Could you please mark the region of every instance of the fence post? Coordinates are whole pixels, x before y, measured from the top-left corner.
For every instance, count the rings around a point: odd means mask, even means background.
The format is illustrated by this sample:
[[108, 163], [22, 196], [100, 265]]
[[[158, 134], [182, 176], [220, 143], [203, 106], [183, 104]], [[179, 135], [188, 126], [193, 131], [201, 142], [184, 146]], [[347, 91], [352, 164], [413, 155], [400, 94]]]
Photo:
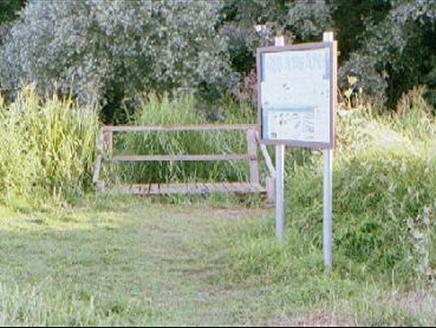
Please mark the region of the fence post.
[[103, 132], [104, 134], [104, 144], [106, 147], [107, 153], [110, 158], [112, 157], [113, 153], [113, 131], [109, 130], [107, 130]]
[[247, 142], [248, 154], [251, 158], [249, 159], [250, 173], [250, 184], [253, 185], [259, 185], [259, 177], [258, 162], [257, 155], [256, 134], [256, 130], [251, 129], [247, 129]]

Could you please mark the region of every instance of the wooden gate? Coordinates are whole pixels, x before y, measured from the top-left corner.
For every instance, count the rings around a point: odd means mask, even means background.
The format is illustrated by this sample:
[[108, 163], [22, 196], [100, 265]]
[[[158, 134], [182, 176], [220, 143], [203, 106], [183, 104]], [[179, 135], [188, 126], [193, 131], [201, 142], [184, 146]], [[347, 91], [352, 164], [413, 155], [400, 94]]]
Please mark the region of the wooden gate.
[[[100, 129], [97, 145], [98, 153], [93, 176], [93, 180], [99, 192], [106, 190], [106, 185], [104, 181], [100, 180], [100, 170], [103, 159], [112, 162], [135, 162], [158, 161], [249, 161], [249, 182], [241, 183], [173, 183], [161, 184], [157, 183], [141, 184], [134, 184], [115, 186], [111, 190], [118, 193], [129, 193], [145, 195], [162, 194], [187, 193], [201, 193], [222, 192], [239, 193], [243, 194], [252, 193], [267, 193], [267, 201], [273, 201], [274, 197], [274, 182], [275, 174], [273, 166], [265, 145], [259, 144], [259, 140], [256, 125], [239, 124], [241, 125], [196, 125], [174, 126], [105, 126]], [[191, 131], [230, 131], [232, 130], [242, 130], [246, 131], [247, 144], [247, 152], [242, 154], [232, 154], [190, 155], [186, 154], [180, 155], [113, 155], [113, 132], [146, 132]], [[265, 187], [260, 184], [258, 161], [258, 150], [257, 145], [259, 145], [267, 167], [269, 171], [269, 175], [266, 179]]]

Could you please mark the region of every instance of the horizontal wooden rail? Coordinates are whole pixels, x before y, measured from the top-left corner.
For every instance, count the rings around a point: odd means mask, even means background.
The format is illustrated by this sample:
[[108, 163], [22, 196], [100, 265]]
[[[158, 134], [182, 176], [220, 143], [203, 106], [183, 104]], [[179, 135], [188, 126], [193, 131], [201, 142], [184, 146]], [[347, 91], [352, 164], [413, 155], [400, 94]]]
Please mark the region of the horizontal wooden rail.
[[114, 162], [129, 162], [152, 161], [228, 161], [251, 160], [255, 160], [257, 156], [246, 154], [233, 154], [217, 155], [212, 155], [122, 155], [114, 156], [110, 159]]
[[[158, 184], [154, 183], [146, 184], [136, 184], [116, 186], [111, 189], [114, 191], [124, 193], [130, 193], [147, 195], [160, 194], [185, 193], [227, 192], [238, 193], [267, 193], [267, 201], [272, 202], [274, 195], [274, 178], [275, 174], [271, 159], [265, 146], [260, 144], [256, 124], [204, 124], [202, 125], [167, 125], [145, 126], [105, 126], [101, 128], [97, 141], [98, 153], [94, 169], [93, 180], [96, 186], [97, 191], [103, 191], [107, 188], [104, 180], [100, 180], [100, 174], [101, 166], [103, 161], [114, 162], [142, 162], [159, 161], [163, 162], [180, 161], [248, 161], [250, 171], [249, 176], [251, 180], [247, 183], [196, 183], [174, 184]], [[190, 155], [186, 154], [174, 155], [128, 155], [124, 154], [114, 155], [113, 146], [114, 148], [113, 136], [115, 132], [148, 132], [195, 131], [239, 131], [237, 130], [246, 132], [247, 148], [247, 153], [239, 154], [208, 154]], [[257, 146], [259, 143], [264, 157], [271, 176], [266, 178], [266, 187], [261, 187], [259, 178]]]
[[187, 193], [191, 194], [200, 193], [226, 192], [239, 193], [262, 193], [266, 192], [266, 189], [259, 185], [253, 185], [249, 183], [176, 183], [168, 184], [144, 184], [122, 185], [114, 188], [113, 191], [120, 193], [129, 193], [146, 195], [161, 194], [183, 194]]
[[251, 124], [206, 124], [204, 125], [175, 125], [143, 126], [104, 126], [102, 129], [103, 132], [139, 132], [162, 131], [199, 131], [220, 130], [224, 130], [228, 131], [235, 130], [246, 130], [255, 129], [257, 125]]

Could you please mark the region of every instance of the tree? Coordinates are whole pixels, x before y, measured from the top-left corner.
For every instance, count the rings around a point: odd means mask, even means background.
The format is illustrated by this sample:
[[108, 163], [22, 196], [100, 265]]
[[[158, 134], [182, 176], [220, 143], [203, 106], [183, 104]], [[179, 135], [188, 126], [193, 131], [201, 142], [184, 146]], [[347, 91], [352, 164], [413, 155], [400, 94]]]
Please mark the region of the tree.
[[228, 42], [228, 49], [233, 67], [236, 72], [247, 74], [254, 66], [256, 47], [270, 45], [274, 42], [274, 37], [277, 33], [286, 35], [290, 39], [298, 42], [311, 40], [322, 37], [322, 33], [327, 27], [331, 27], [332, 23], [329, 5], [323, 0], [306, 1], [298, 0], [226, 0], [222, 11], [225, 18], [223, 22], [224, 32]]
[[215, 29], [219, 16], [220, 3], [212, 1], [204, 2], [192, 0], [165, 0], [161, 1], [139, 0], [130, 1], [114, 0], [86, 0], [82, 1], [65, 0], [61, 1], [30, 1], [23, 10], [19, 19], [13, 27], [0, 53], [0, 76], [4, 89], [13, 90], [23, 83], [35, 83], [40, 93], [56, 91], [75, 94], [81, 101], [88, 103], [101, 103], [106, 109], [106, 113], [109, 120], [113, 115], [113, 108], [119, 107], [123, 99], [132, 98], [138, 91], [155, 90], [162, 91], [196, 87], [202, 82], [219, 83], [228, 77], [227, 57], [225, 43], [219, 36]]
[[[366, 96], [393, 105], [402, 93], [417, 84], [426, 83], [429, 87], [429, 99], [435, 99], [436, 4], [434, 0], [218, 0], [203, 1], [193, 0], [69, 0], [49, 1], [29, 0], [0, 49], [0, 82], [3, 89], [13, 91], [22, 83], [34, 82], [41, 93], [52, 91], [75, 94], [81, 101], [102, 103], [109, 120], [124, 100], [133, 99], [136, 93], [149, 90], [168, 91], [194, 89], [214, 100], [235, 85], [235, 81], [246, 81], [236, 86], [247, 85], [248, 90], [252, 90], [256, 48], [272, 44], [275, 33], [283, 33], [296, 42], [319, 41], [327, 28], [335, 28], [339, 45], [340, 86], [346, 89], [349, 75], [358, 77], [355, 89], [361, 88]], [[13, 4], [14, 0], [2, 0]], [[25, 0], [16, 0], [22, 4]]]
[[25, 0], [1, 0], [0, 3], [0, 45], [1, 45], [11, 26], [11, 22], [16, 18], [19, 11], [25, 4]]
[[[227, 15], [223, 25], [227, 30], [230, 57], [233, 69], [244, 77], [254, 69], [254, 52], [256, 47], [267, 44], [271, 45], [273, 41], [272, 36], [278, 32], [286, 34], [295, 42], [320, 41], [323, 31], [331, 27], [335, 28], [339, 46], [340, 86], [348, 89], [347, 76], [356, 76], [358, 80], [354, 87], [363, 91], [367, 98], [386, 103], [389, 107], [393, 106], [401, 94], [417, 84], [426, 83], [429, 87], [429, 99], [435, 99], [435, 62], [434, 55], [436, 51], [436, 2], [432, 0], [362, 0], [259, 0], [249, 1], [227, 0], [224, 9]], [[258, 24], [264, 24], [263, 34], [256, 33], [254, 27]]]
[[0, 24], [11, 21], [15, 19], [20, 9], [24, 6], [25, 2], [25, 0], [1, 0], [0, 3]]
[[356, 75], [359, 79], [358, 85], [369, 95], [379, 99], [388, 99], [388, 105], [392, 106], [400, 96], [414, 85], [427, 82], [426, 78], [434, 68], [434, 62], [432, 58], [436, 50], [436, 45], [434, 41], [436, 34], [436, 3], [431, 0], [417, 0], [412, 2], [404, 0], [392, 1], [393, 6], [384, 19], [377, 24], [367, 27], [367, 39], [362, 47], [351, 54], [349, 60], [343, 64], [340, 70], [340, 81], [344, 84], [346, 75]]

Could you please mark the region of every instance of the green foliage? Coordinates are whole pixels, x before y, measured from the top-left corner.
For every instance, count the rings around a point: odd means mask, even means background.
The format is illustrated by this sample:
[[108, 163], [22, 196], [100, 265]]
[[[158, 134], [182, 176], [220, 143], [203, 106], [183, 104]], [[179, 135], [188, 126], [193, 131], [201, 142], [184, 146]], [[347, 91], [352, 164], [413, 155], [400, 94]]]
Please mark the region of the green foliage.
[[274, 41], [274, 37], [277, 33], [284, 34], [291, 40], [306, 41], [316, 38], [320, 38], [324, 30], [332, 24], [329, 7], [324, 0], [309, 1], [259, 0], [247, 0], [243, 1], [235, 0], [226, 0], [222, 10], [224, 18], [223, 25], [223, 34], [227, 38], [229, 54], [233, 69], [239, 73], [248, 74], [254, 66], [254, 58], [256, 47], [271, 45]]
[[286, 8], [283, 1], [277, 0], [245, 0], [241, 1], [235, 0], [225, 0], [222, 10], [223, 19], [223, 35], [227, 40], [227, 49], [233, 70], [238, 73], [247, 74], [252, 70], [255, 64], [255, 51], [257, 47], [269, 45], [274, 42], [273, 38], [277, 30], [281, 28], [280, 21], [284, 19], [286, 12]]
[[[219, 203], [205, 204], [203, 200], [183, 206], [167, 205], [144, 198], [128, 196], [99, 195], [87, 198], [78, 206], [53, 212], [16, 213], [0, 207], [0, 326], [37, 326], [128, 326], [139, 325], [162, 326], [221, 326], [295, 326], [299, 325], [372, 326], [432, 326], [436, 324], [435, 308], [436, 286], [429, 286], [421, 289], [406, 285], [398, 285], [394, 275], [390, 284], [367, 275], [358, 280], [344, 272], [323, 272], [319, 250], [309, 248], [301, 239], [295, 229], [288, 232], [296, 238], [284, 249], [262, 234], [254, 234], [266, 221], [272, 210], [243, 208], [239, 205], [224, 209]], [[286, 279], [272, 283], [268, 278], [286, 265], [287, 269]], [[235, 245], [246, 244], [249, 239], [251, 244], [239, 258], [234, 258]], [[229, 267], [245, 259], [240, 271], [228, 271]], [[252, 280], [251, 267], [257, 267], [261, 279]], [[268, 234], [273, 235], [272, 223]]]
[[312, 1], [260, 0], [225, 0], [221, 11], [224, 18], [222, 22], [222, 34], [226, 41], [229, 59], [233, 72], [232, 86], [231, 93], [238, 99], [252, 102], [256, 102], [255, 55], [257, 47], [274, 45], [274, 35], [279, 34], [285, 35], [289, 41], [307, 41], [321, 38], [322, 32], [332, 24], [328, 4], [323, 0]]
[[44, 206], [51, 202], [62, 202], [66, 199], [82, 194], [86, 188], [90, 186], [95, 147], [95, 139], [97, 128], [97, 114], [94, 109], [78, 106], [69, 98], [61, 99], [55, 96], [44, 100], [38, 97], [33, 88], [25, 88], [17, 96], [16, 101], [6, 106], [0, 97], [0, 188], [2, 192], [0, 196], [0, 202], [13, 206]]
[[[334, 268], [325, 272], [322, 259], [322, 196], [321, 159], [319, 151], [296, 150], [287, 152], [287, 228], [285, 244], [281, 246], [275, 241], [273, 214], [261, 209], [215, 209], [206, 205], [203, 199], [186, 207], [170, 207], [142, 199], [102, 195], [87, 207], [83, 205], [47, 213], [14, 214], [0, 207], [0, 260], [0, 320], [1, 324], [51, 325], [67, 323], [71, 325], [193, 323], [271, 323], [305, 322], [325, 324], [337, 316], [345, 323], [364, 325], [435, 325], [434, 306], [436, 267], [435, 221], [436, 205], [436, 123], [433, 111], [422, 98], [425, 88], [416, 88], [401, 98], [394, 114], [377, 115], [362, 107], [338, 111], [338, 142], [335, 154], [334, 190]], [[54, 194], [59, 199], [77, 196], [89, 184], [97, 124], [96, 111], [77, 105], [69, 99], [50, 98], [46, 100], [37, 97], [33, 89], [25, 89], [10, 106], [0, 101], [0, 202], [17, 207], [21, 201], [47, 205]], [[189, 151], [234, 151], [245, 142], [245, 136], [182, 135], [168, 136], [130, 134], [116, 138], [116, 151], [150, 153]], [[204, 112], [195, 111], [196, 101], [191, 95], [175, 98], [150, 94], [138, 99], [138, 109], [130, 121], [137, 124], [204, 123]], [[222, 121], [230, 123], [249, 122], [253, 119], [252, 108], [230, 102], [220, 109]], [[213, 166], [207, 168], [210, 172], [174, 165], [163, 177], [157, 175], [151, 178], [216, 178]], [[135, 172], [126, 169], [124, 178], [128, 179], [137, 174], [142, 178], [152, 177], [139, 169]], [[319, 316], [318, 320], [295, 315], [307, 312]], [[220, 168], [228, 178], [232, 176], [234, 167]], [[260, 215], [269, 217], [259, 222], [253, 219]], [[197, 172], [210, 174], [197, 177]]]
[[12, 21], [16, 18], [19, 11], [25, 4], [25, 0], [1, 0], [0, 3], [0, 45], [2, 44], [8, 32], [12, 26]]
[[300, 41], [305, 41], [315, 39], [322, 39], [322, 34], [328, 27], [332, 27], [331, 9], [325, 0], [317, 0], [313, 1], [294, 1], [290, 4], [286, 19], [286, 28], [290, 30], [296, 37]]
[[[234, 0], [210, 1], [180, 0], [150, 1], [146, 0], [124, 1], [87, 1], [30, 1], [21, 12], [0, 51], [0, 81], [2, 88], [13, 93], [22, 82], [34, 82], [40, 92], [57, 91], [78, 96], [83, 102], [103, 104], [104, 120], [114, 122], [125, 122], [126, 118], [120, 110], [121, 104], [129, 104], [137, 92], [176, 92], [187, 89], [198, 90], [197, 95], [207, 100], [208, 116], [214, 118], [214, 101], [221, 101], [230, 90], [237, 97], [246, 95], [241, 89], [251, 90], [253, 81], [247, 86], [255, 67], [255, 48], [271, 44], [276, 33], [282, 33], [295, 42], [319, 41], [324, 30], [332, 28], [336, 29], [340, 53], [340, 87], [347, 88], [347, 75], [359, 78], [355, 89], [362, 89], [364, 98], [386, 103], [391, 109], [403, 93], [416, 85], [425, 83], [429, 86], [427, 96], [434, 105], [434, 69], [436, 6], [432, 0], [407, 1], [371, 0], [366, 1], [324, 0], [309, 1], [297, 0]], [[9, 9], [3, 12], [11, 19], [11, 10], [24, 2], [9, 0], [5, 3]]]
[[[272, 37], [278, 32], [285, 34], [289, 39], [300, 42], [321, 40], [323, 30], [333, 27], [336, 31], [340, 54], [340, 86], [346, 89], [347, 77], [351, 75], [358, 77], [357, 89], [362, 89], [366, 97], [381, 103], [386, 101], [389, 108], [393, 107], [403, 92], [418, 84], [426, 83], [431, 86], [428, 96], [431, 98], [433, 87], [431, 72], [435, 66], [431, 56], [435, 53], [436, 6], [432, 0], [408, 1], [404, 0], [398, 1], [357, 1], [341, 0], [291, 1], [285, 2], [276, 0], [245, 2], [229, 0], [224, 8], [227, 19], [224, 25], [228, 35], [229, 53], [234, 70], [242, 74], [241, 85], [254, 67], [254, 48], [267, 44], [271, 45], [273, 41]], [[262, 27], [255, 30], [256, 24], [262, 24]]]
[[149, 1], [145, 0], [129, 1], [88, 1], [31, 1], [22, 11], [19, 19], [15, 24], [1, 52], [0, 76], [4, 89], [13, 90], [23, 82], [34, 82], [41, 93], [51, 92], [55, 90], [78, 96], [80, 100], [89, 103], [98, 102], [106, 106], [106, 119], [113, 120], [114, 112], [124, 99], [133, 97], [137, 92], [151, 89], [160, 91], [193, 88], [203, 81], [214, 83], [225, 80], [227, 75], [225, 45], [216, 32], [215, 25], [219, 17], [217, 12], [221, 5], [213, 1], [204, 2], [184, 0]]
[[431, 70], [426, 77], [425, 81], [428, 86], [428, 90], [427, 90], [425, 95], [428, 102], [432, 105], [435, 110], [436, 108], [436, 55], [432, 55], [431, 58]]
[[392, 6], [393, 2], [389, 0], [367, 0], [363, 1], [359, 0], [335, 0], [330, 2], [333, 6], [331, 14], [335, 24], [336, 35], [337, 37], [340, 50], [339, 58], [341, 63], [347, 60], [352, 52], [363, 47], [368, 37], [368, 33], [367, 26], [374, 26], [381, 22], [385, 18]]
[[436, 31], [436, 6], [433, 0], [422, 0], [418, 1], [396, 1], [385, 17], [376, 25], [368, 25], [365, 42], [360, 50], [353, 53], [348, 61], [344, 63], [340, 69], [341, 79], [343, 83], [347, 75], [356, 75], [359, 79], [359, 87], [362, 87], [367, 94], [381, 101], [385, 96], [389, 100], [388, 104], [391, 108], [396, 102], [402, 93], [408, 90], [416, 84], [425, 82], [425, 77], [431, 70], [433, 64], [430, 59], [435, 50], [435, 45], [433, 41]]
[[17, 13], [25, 3], [25, 0], [3, 0], [1, 1], [0, 2], [0, 24], [4, 24], [2, 23], [8, 22], [16, 18], [17, 14]]

